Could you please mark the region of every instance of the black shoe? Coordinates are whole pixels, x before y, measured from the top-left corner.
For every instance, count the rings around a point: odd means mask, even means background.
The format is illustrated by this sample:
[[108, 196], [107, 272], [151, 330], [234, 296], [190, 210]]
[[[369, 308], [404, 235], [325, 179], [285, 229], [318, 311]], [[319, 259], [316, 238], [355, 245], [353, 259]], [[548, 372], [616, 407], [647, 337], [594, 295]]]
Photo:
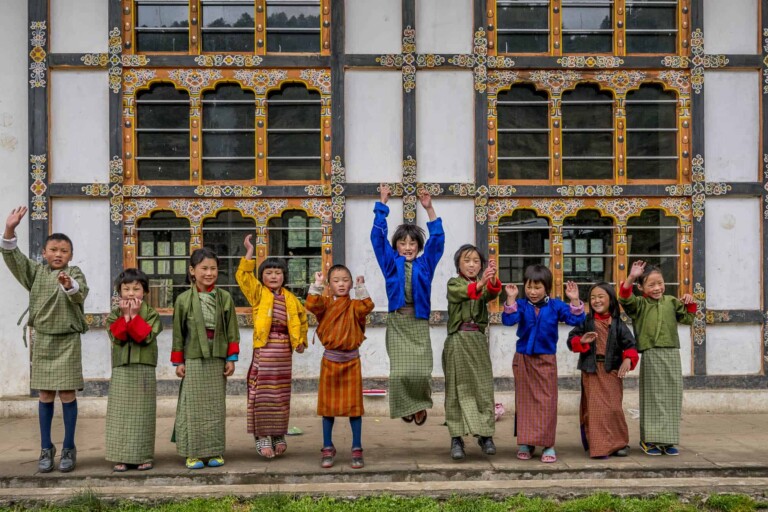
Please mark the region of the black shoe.
[[46, 449], [42, 449], [41, 452], [38, 463], [38, 471], [41, 473], [47, 473], [51, 472], [54, 468], [54, 459], [56, 452], [56, 447], [51, 445], [51, 448]]
[[486, 455], [496, 455], [496, 448], [492, 437], [486, 437], [480, 436], [478, 439], [478, 443], [481, 448], [482, 452]]
[[625, 447], [618, 450], [613, 453], [612, 455], [618, 457], [626, 457], [628, 456], [630, 451], [630, 447], [629, 446], [625, 446]]
[[465, 458], [464, 445], [464, 440], [460, 437], [453, 437], [451, 441], [451, 455], [452, 459], [456, 460], [460, 460]]
[[62, 451], [59, 466], [59, 472], [69, 472], [75, 469], [76, 463], [76, 448], [67, 449], [69, 448], [63, 448]]

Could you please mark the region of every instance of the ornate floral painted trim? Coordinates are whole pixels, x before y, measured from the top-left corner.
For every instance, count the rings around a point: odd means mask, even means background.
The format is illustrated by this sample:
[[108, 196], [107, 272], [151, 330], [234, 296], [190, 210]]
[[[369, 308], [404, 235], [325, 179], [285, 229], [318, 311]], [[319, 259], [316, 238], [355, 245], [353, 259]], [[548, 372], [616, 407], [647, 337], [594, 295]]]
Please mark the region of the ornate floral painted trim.
[[96, 53], [92, 54], [85, 54], [80, 57], [81, 62], [86, 66], [101, 67], [106, 67], [109, 60], [108, 54], [104, 53]]
[[47, 84], [47, 57], [46, 48], [47, 42], [46, 25], [46, 21], [34, 21], [30, 23], [30, 45], [32, 48], [29, 54], [30, 60], [29, 68], [30, 70], [30, 78], [29, 83], [31, 88], [44, 88]]
[[195, 58], [195, 62], [202, 67], [255, 67], [260, 65], [263, 61], [262, 57], [255, 55], [200, 55]]
[[48, 220], [48, 198], [46, 192], [48, 187], [46, 167], [47, 155], [42, 155], [30, 155], [31, 172], [30, 173], [33, 182], [29, 189], [33, 195], [31, 199], [32, 207], [31, 220]]
[[705, 54], [704, 45], [704, 38], [702, 28], [697, 28], [691, 35], [691, 51], [692, 55], [691, 62], [692, 66], [691, 76], [692, 86], [696, 94], [700, 94], [702, 90], [704, 82], [704, 69], [713, 69], [726, 67], [730, 60], [724, 55], [719, 55], [715, 54], [709, 55]]
[[623, 59], [613, 56], [565, 56], [557, 59], [557, 61], [563, 68], [617, 68], [624, 63]]
[[203, 197], [249, 197], [260, 196], [263, 192], [257, 186], [237, 185], [227, 185], [223, 186], [215, 185], [200, 185], [194, 189], [195, 195]]
[[346, 181], [345, 169], [340, 156], [336, 156], [332, 161], [331, 185], [332, 203], [332, 209], [333, 217], [336, 223], [340, 223], [344, 217], [345, 207], [344, 185]]
[[569, 185], [559, 187], [555, 190], [563, 196], [569, 197], [596, 196], [620, 196], [623, 191], [622, 187], [618, 185], [608, 185], [586, 186], [581, 185], [573, 186]]

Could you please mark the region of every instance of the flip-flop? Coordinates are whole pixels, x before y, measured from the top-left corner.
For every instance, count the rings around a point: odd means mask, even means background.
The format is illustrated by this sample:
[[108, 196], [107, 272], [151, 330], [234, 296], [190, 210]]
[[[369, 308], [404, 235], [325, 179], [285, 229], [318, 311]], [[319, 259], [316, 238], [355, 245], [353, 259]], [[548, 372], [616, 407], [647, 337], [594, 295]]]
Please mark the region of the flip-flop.
[[144, 463], [137, 466], [137, 470], [140, 471], [145, 471], [153, 469], [153, 463], [151, 462], [146, 462], [148, 463]]
[[119, 463], [114, 465], [113, 470], [115, 472], [126, 472], [128, 469], [128, 465], [123, 463]]
[[520, 460], [530, 460], [532, 457], [533, 451], [536, 448], [528, 445], [519, 445], [517, 453], [517, 458]]
[[[419, 426], [423, 425], [426, 421], [428, 416], [428, 414], [426, 410], [422, 410], [413, 415], [415, 425]], [[418, 416], [419, 413], [423, 413], [423, 417], [419, 420], [417, 416]]]
[[553, 463], [557, 461], [557, 456], [555, 450], [552, 448], [546, 448], [542, 453], [541, 459], [540, 459], [542, 463]]

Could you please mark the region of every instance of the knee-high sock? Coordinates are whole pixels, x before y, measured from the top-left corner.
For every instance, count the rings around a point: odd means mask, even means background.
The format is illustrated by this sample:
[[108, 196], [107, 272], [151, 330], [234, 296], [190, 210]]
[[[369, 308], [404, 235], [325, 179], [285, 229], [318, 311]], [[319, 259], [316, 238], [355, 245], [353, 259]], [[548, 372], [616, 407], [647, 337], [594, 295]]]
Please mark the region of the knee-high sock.
[[335, 418], [331, 417], [324, 416], [322, 421], [323, 431], [323, 439], [324, 447], [329, 447], [333, 446], [332, 434]]
[[352, 432], [352, 448], [362, 448], [361, 438], [362, 426], [362, 419], [361, 415], [356, 417], [351, 417], [349, 419]]
[[78, 411], [77, 400], [67, 403], [62, 403], [63, 415], [65, 431], [65, 435], [63, 444], [63, 448], [67, 448], [70, 449], [75, 448], [75, 433]]
[[39, 404], [39, 422], [41, 438], [41, 449], [48, 449], [52, 447], [51, 436], [51, 428], [54, 411], [54, 403], [52, 402], [48, 403], [40, 401]]

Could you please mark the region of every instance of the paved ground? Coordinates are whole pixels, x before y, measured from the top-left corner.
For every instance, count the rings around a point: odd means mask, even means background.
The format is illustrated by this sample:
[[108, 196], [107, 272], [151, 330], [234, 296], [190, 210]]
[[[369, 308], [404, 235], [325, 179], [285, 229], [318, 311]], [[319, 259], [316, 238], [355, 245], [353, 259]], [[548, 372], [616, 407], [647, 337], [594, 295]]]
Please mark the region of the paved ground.
[[[272, 492], [357, 495], [375, 492], [445, 494], [460, 492], [558, 494], [583, 494], [599, 489], [632, 494], [656, 493], [665, 490], [680, 492], [736, 491], [762, 495], [768, 486], [768, 415], [688, 415], [683, 419], [680, 457], [649, 457], [638, 450], [638, 421], [628, 416], [632, 453], [627, 459], [590, 460], [580, 447], [577, 416], [560, 416], [558, 427], [558, 462], [554, 464], [516, 460], [511, 415], [506, 415], [497, 425], [497, 456], [483, 456], [473, 439], [467, 438], [467, 459], [456, 463], [449, 456], [449, 438], [441, 417], [430, 417], [423, 428], [382, 417], [364, 417], [363, 431], [366, 467], [360, 471], [349, 468], [350, 433], [347, 421], [337, 420], [335, 441], [338, 451], [336, 467], [325, 471], [318, 466], [322, 441], [320, 419], [311, 417], [292, 418], [291, 425], [303, 429], [303, 435], [289, 437], [289, 450], [283, 457], [269, 461], [257, 456], [253, 439], [245, 433], [245, 418], [236, 417], [228, 419], [226, 465], [219, 469], [187, 470], [169, 440], [173, 422], [172, 418], [159, 418], [155, 470], [145, 472], [112, 473], [110, 464], [104, 460], [104, 419], [82, 419], [77, 426], [78, 466], [74, 473], [36, 474], [39, 445], [36, 419], [0, 419], [0, 503], [27, 498], [59, 499], [87, 487], [106, 495], [154, 498], [177, 495], [249, 495]], [[54, 439], [60, 448], [62, 433], [60, 421], [54, 421]]]

